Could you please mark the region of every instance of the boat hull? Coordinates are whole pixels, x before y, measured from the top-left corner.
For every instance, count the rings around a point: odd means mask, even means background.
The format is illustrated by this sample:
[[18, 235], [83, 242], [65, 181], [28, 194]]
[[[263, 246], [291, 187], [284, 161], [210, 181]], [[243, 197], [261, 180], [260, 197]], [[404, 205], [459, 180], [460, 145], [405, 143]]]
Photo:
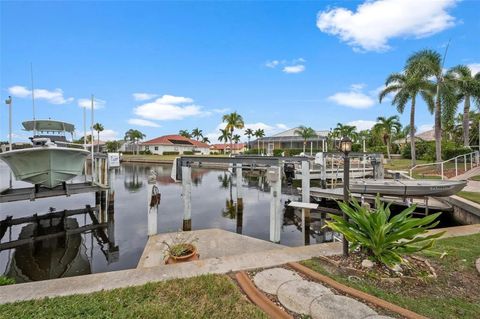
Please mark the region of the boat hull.
[[350, 183], [350, 190], [352, 193], [369, 194], [376, 194], [406, 197], [410, 196], [415, 197], [431, 196], [440, 197], [445, 197], [453, 195], [459, 192], [467, 185], [467, 181], [443, 181], [421, 180], [358, 180]]
[[49, 188], [53, 188], [83, 173], [84, 164], [89, 152], [85, 150], [72, 148], [60, 147], [39, 147], [10, 151], [11, 152], [0, 153], [0, 159], [7, 163], [14, 174], [16, 179]]

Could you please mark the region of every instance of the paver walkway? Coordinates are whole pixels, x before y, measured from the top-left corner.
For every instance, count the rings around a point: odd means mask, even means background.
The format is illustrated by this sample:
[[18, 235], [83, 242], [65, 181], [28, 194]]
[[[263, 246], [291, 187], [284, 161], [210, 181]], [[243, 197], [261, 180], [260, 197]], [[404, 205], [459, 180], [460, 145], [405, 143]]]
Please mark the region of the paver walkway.
[[301, 315], [308, 315], [314, 319], [394, 319], [391, 317], [378, 315], [376, 311], [363, 303], [352, 298], [341, 295], [337, 295], [333, 291], [321, 284], [303, 279], [300, 275], [293, 271], [282, 268], [271, 268], [260, 272], [255, 275], [253, 279], [256, 286], [262, 291], [272, 295], [276, 295], [280, 303], [287, 309]]

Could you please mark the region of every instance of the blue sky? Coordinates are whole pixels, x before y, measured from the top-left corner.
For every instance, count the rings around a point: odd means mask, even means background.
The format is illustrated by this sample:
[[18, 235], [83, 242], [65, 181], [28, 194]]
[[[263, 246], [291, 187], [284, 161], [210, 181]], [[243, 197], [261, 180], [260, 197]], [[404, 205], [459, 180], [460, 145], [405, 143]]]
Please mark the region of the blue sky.
[[[33, 63], [37, 118], [53, 118], [75, 123], [80, 135], [83, 131], [81, 104], [93, 93], [99, 101], [94, 118], [107, 128], [100, 139], [123, 138], [124, 132], [131, 128], [139, 129], [150, 138], [198, 127], [214, 141], [224, 112], [236, 111], [242, 114], [248, 127], [265, 129], [268, 135], [300, 124], [320, 129], [333, 128], [337, 122], [357, 124], [361, 128], [371, 126], [377, 116], [397, 114], [388, 101], [378, 104], [377, 93], [389, 73], [401, 70], [408, 55], [417, 50], [428, 48], [443, 52], [446, 43], [451, 40], [445, 67], [466, 63], [480, 72], [480, 3], [473, 1], [438, 0], [434, 1], [402, 0], [381, 0], [377, 1], [320, 1], [152, 2], [1, 2], [0, 30], [1, 41], [0, 92], [2, 101], [9, 95], [14, 96], [14, 140], [25, 140], [28, 134], [21, 131], [21, 122], [32, 118], [30, 91], [30, 63]], [[434, 120], [422, 104], [417, 111], [417, 126], [422, 130], [430, 128]], [[7, 107], [0, 107], [0, 140], [6, 140], [8, 132]], [[401, 118], [404, 125], [409, 120], [407, 111]]]

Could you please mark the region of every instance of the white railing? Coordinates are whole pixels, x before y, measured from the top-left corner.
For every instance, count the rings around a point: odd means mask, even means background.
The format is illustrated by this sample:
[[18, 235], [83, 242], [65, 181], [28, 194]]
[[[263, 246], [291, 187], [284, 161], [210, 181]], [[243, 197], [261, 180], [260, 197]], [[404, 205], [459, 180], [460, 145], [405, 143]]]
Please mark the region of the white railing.
[[425, 168], [429, 167], [434, 166], [434, 169], [429, 172], [437, 172], [438, 174], [437, 168], [440, 167], [440, 176], [442, 180], [445, 179], [445, 173], [447, 172], [453, 176], [448, 176], [449, 178], [460, 175], [475, 167], [480, 166], [479, 151], [474, 151], [469, 153], [461, 155], [455, 157], [445, 161], [425, 164], [419, 164], [412, 167], [409, 171], [410, 178], [412, 177], [414, 170], [420, 168]]

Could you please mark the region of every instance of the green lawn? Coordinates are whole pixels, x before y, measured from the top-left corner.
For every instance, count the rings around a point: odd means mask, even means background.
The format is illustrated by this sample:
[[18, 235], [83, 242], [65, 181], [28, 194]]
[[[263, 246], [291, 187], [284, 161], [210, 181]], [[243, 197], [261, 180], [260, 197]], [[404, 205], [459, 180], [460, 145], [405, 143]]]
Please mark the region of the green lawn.
[[[423, 254], [431, 263], [437, 271], [438, 275], [437, 280], [422, 284], [405, 283], [399, 284], [386, 284], [370, 278], [361, 278], [353, 281], [347, 277], [328, 271], [319, 261], [314, 259], [302, 262], [306, 266], [318, 272], [331, 277], [340, 282], [431, 318], [466, 318], [477, 319], [480, 312], [480, 277], [475, 268], [475, 261], [480, 255], [480, 233], [469, 236], [450, 238], [439, 240], [434, 248], [429, 252]], [[440, 258], [440, 253], [447, 252], [444, 258]]]
[[457, 194], [457, 195], [464, 198], [474, 202], [480, 204], [480, 192], [474, 192], [462, 191]]
[[480, 181], [480, 175], [476, 175], [478, 176], [474, 176], [469, 179], [475, 181]]
[[[411, 167], [411, 160], [409, 159], [392, 159], [390, 162], [384, 165], [385, 169], [396, 170], [404, 170], [408, 171]], [[429, 162], [422, 160], [416, 160], [416, 164], [425, 164]]]
[[247, 300], [230, 278], [225, 275], [205, 275], [192, 278], [175, 280], [158, 283], [150, 283], [142, 286], [119, 289], [83, 295], [78, 295], [33, 301], [22, 302], [4, 305], [0, 305], [0, 318], [133, 318], [268, 318], [261, 310]]
[[[157, 161], [172, 161], [177, 157], [182, 156], [180, 155], [153, 155], [155, 154], [147, 155], [140, 155], [124, 154], [123, 153], [122, 158], [126, 160], [132, 160]], [[226, 155], [207, 155], [210, 156], [214, 157], [223, 156], [228, 156], [228, 154]], [[189, 155], [184, 155], [187, 156]]]

